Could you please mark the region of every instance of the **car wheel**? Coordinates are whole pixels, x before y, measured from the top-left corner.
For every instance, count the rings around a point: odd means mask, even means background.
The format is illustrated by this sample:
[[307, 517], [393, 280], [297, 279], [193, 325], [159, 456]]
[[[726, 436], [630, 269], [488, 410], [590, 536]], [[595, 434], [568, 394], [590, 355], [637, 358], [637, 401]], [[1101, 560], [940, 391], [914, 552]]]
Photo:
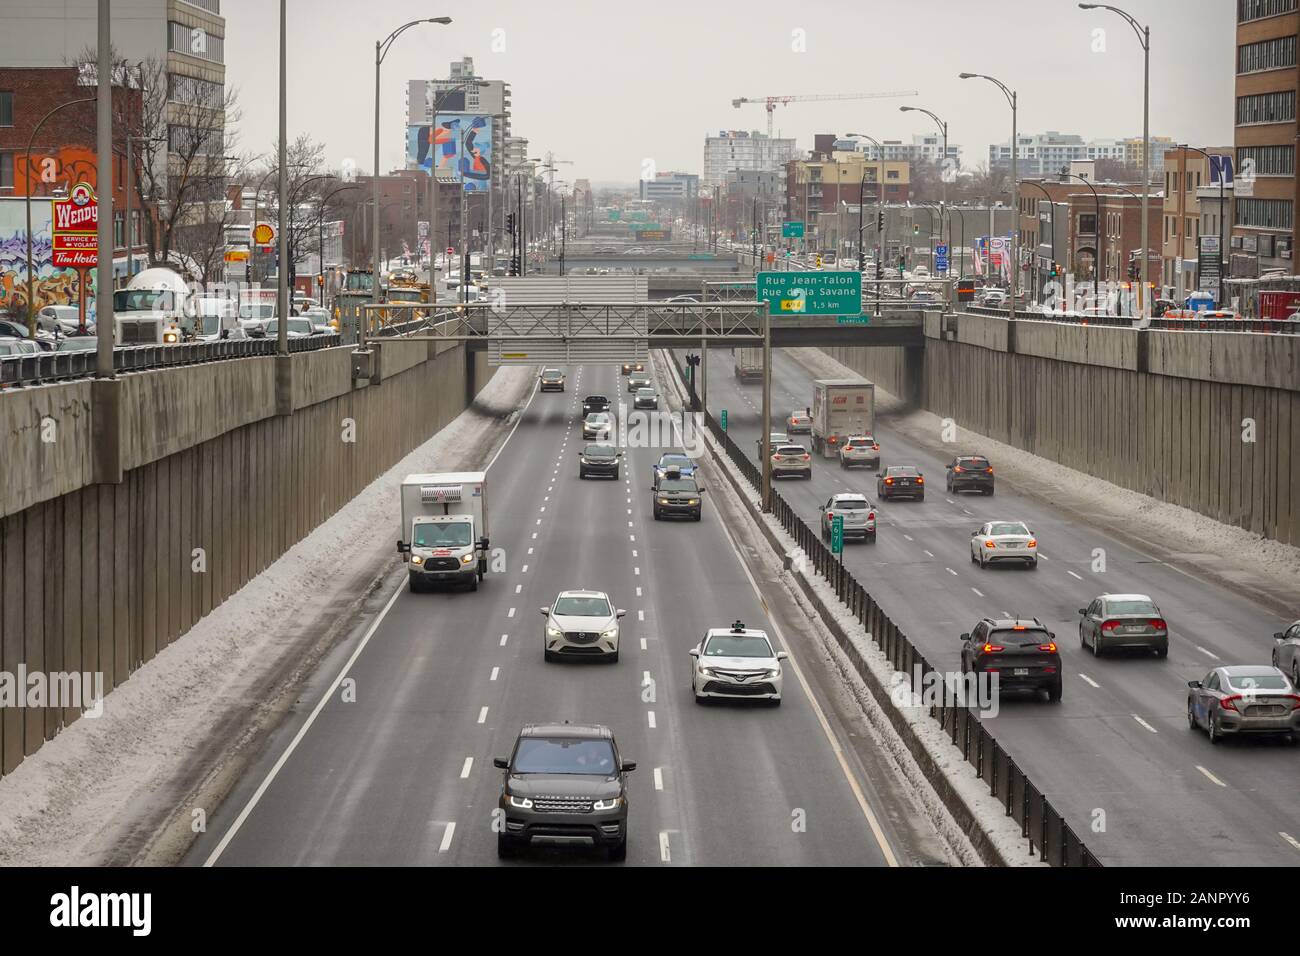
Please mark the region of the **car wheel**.
[[660, 511], [656, 505], [653, 509], [653, 519], [657, 521], [660, 520]]
[[990, 487], [984, 492], [988, 496], [994, 496], [994, 487]]
[[977, 561], [976, 555], [973, 549], [970, 552], [970, 563], [976, 563]]
[[1061, 678], [1059, 676], [1048, 688], [1048, 697], [1050, 702], [1059, 703], [1062, 697], [1063, 685]]
[[698, 522], [702, 520], [702, 511], [697, 511], [693, 516], [694, 521]]
[[1036, 570], [1038, 566], [1037, 558], [1027, 563], [1030, 570]]
[[782, 697], [769, 698], [769, 706], [774, 707], [779, 707], [781, 704]]
[[409, 591], [412, 593], [419, 593], [422, 589], [419, 580], [419, 575], [410, 572], [409, 577]]
[[619, 651], [615, 650], [612, 654], [608, 655], [608, 662], [611, 664], [617, 664], [619, 661]]
[[476, 592], [479, 587], [479, 577], [477, 573], [472, 575], [470, 580], [469, 589], [472, 592]]
[[1168, 655], [1168, 644], [1160, 645], [1155, 648], [1155, 653], [1158, 659], [1165, 659]]
[[1080, 627], [1078, 633], [1079, 638], [1079, 642], [1081, 650], [1087, 650], [1088, 646], [1084, 634], [1083, 629], [1084, 628]]
[[499, 859], [514, 859], [518, 854], [518, 847], [513, 840], [509, 839], [503, 834], [498, 834], [497, 845], [497, 855]]
[[1300, 663], [1293, 664], [1292, 675], [1292, 682], [1294, 687], [1300, 687]]
[[921, 494], [917, 496], [917, 501], [924, 501], [925, 497], [924, 493]]
[[579, 475], [580, 479], [584, 479], [587, 477], [587, 473], [584, 470], [580, 469]]
[[626, 860], [627, 852], [627, 841], [626, 834], [619, 843], [609, 848], [608, 853], [608, 859], [612, 862], [622, 862]]
[[1094, 657], [1099, 658], [1102, 656], [1102, 650], [1100, 642], [1100, 636], [1096, 635], [1093, 639], [1091, 650]]
[[979, 554], [979, 564], [981, 568], [986, 568], [986, 558], [984, 554], [982, 549], [980, 549]]
[[876, 532], [873, 531], [868, 533], [865, 539], [867, 543], [875, 544], [876, 540]]
[[1190, 730], [1197, 730], [1198, 728], [1192, 703], [1189, 700], [1187, 707], [1187, 717], [1188, 725]]
[[847, 465], [845, 461], [841, 455], [840, 461], [840, 465], [843, 470], [847, 470]]
[[1217, 717], [1211, 717], [1208, 724], [1207, 734], [1210, 742], [1216, 745], [1222, 742], [1222, 733], [1218, 726], [1218, 721]]
[[619, 480], [620, 476], [620, 471], [617, 467], [613, 476], [615, 481]]

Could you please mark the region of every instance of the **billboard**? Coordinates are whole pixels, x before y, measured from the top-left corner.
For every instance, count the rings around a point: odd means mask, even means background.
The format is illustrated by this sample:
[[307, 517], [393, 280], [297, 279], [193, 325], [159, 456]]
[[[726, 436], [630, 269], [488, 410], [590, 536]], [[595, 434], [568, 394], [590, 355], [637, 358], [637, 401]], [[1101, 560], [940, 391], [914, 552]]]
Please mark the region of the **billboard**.
[[434, 168], [438, 174], [452, 176], [455, 180], [463, 183], [466, 192], [488, 191], [492, 173], [492, 120], [490, 116], [470, 113], [438, 113], [432, 132], [431, 156]]
[[[79, 295], [79, 280], [77, 270], [55, 267], [53, 259], [53, 216], [51, 199], [35, 197], [32, 201], [34, 296], [38, 308], [48, 305], [77, 305]], [[20, 198], [0, 198], [0, 310], [25, 311], [27, 300], [27, 277], [26, 264], [27, 238], [24, 201]], [[93, 295], [95, 271], [86, 272], [89, 314], [93, 317], [94, 303]]]

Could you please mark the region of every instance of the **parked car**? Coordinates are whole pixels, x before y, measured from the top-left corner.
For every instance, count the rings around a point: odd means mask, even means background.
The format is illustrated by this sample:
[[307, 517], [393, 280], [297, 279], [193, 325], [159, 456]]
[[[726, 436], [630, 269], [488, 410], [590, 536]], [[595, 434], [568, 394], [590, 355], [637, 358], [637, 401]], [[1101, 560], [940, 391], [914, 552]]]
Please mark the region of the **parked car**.
[[1294, 743], [1300, 742], [1300, 695], [1288, 677], [1276, 667], [1257, 665], [1231, 665], [1213, 668], [1203, 679], [1188, 681], [1187, 718], [1190, 729], [1205, 729], [1211, 744], [1219, 744], [1225, 736], [1247, 733], [1286, 735]]
[[0, 337], [0, 357], [31, 354], [38, 354], [42, 351], [36, 343], [30, 339], [11, 337]]
[[1079, 638], [1081, 649], [1091, 649], [1094, 656], [1100, 657], [1104, 652], [1124, 648], [1137, 648], [1154, 652], [1160, 658], [1167, 657], [1169, 644], [1168, 625], [1158, 607], [1147, 594], [1104, 594], [1097, 597], [1085, 608], [1080, 608]]
[[968, 455], [956, 457], [946, 465], [946, 487], [949, 492], [954, 493], [964, 490], [978, 491], [985, 495], [993, 495], [995, 486], [993, 469], [988, 460], [982, 456]]

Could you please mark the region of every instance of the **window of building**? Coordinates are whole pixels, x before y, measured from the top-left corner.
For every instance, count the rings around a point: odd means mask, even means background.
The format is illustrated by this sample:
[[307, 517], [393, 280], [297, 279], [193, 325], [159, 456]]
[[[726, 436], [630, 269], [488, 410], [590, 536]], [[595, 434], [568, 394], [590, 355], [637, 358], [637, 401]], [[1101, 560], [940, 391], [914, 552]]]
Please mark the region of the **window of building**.
[[1241, 23], [1297, 11], [1297, 0], [1238, 0], [1238, 22]]
[[131, 243], [133, 247], [143, 244], [142, 229], [142, 222], [139, 210], [132, 210], [132, 218]]
[[1237, 73], [1240, 74], [1295, 67], [1297, 63], [1296, 56], [1296, 37], [1291, 35], [1238, 46]]
[[1296, 118], [1296, 90], [1286, 90], [1238, 97], [1236, 109], [1236, 125], [1243, 125], [1290, 122]]
[[168, 51], [175, 52], [193, 56], [213, 62], [224, 63], [224, 39], [197, 27], [192, 27], [169, 20], [168, 27]]
[[125, 244], [124, 213], [120, 211], [114, 212], [113, 227], [113, 245], [115, 249], [119, 249], [124, 248]]
[[1095, 234], [1097, 228], [1096, 215], [1093, 213], [1079, 214], [1079, 218], [1078, 233], [1083, 234], [1091, 235]]
[[1268, 146], [1239, 147], [1237, 151], [1238, 170], [1247, 169], [1247, 160], [1254, 161], [1254, 174], [1262, 176], [1293, 176], [1295, 172], [1295, 147], [1288, 145]]
[[224, 103], [224, 88], [222, 84], [215, 83], [197, 78], [175, 74], [168, 74], [167, 79], [169, 101], [190, 105], [200, 106], [211, 109], [220, 109]]
[[0, 91], [0, 127], [12, 127], [14, 124], [13, 112], [14, 94], [12, 91]]
[[14, 153], [0, 153], [0, 190], [12, 190], [14, 185]]
[[191, 5], [196, 6], [215, 14], [220, 14], [220, 0], [182, 0]]
[[1236, 199], [1235, 225], [1290, 230], [1293, 224], [1293, 203], [1289, 200], [1243, 198]]

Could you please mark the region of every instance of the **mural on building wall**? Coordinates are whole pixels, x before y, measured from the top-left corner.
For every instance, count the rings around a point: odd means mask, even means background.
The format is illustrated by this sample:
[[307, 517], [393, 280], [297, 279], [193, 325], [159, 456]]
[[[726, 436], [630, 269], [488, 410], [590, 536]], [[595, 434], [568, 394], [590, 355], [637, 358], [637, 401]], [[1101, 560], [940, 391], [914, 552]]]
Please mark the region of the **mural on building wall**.
[[491, 177], [492, 151], [492, 121], [490, 116], [464, 113], [438, 114], [433, 132], [433, 149], [437, 171], [453, 173], [458, 181], [463, 182], [465, 191], [486, 191]]
[[57, 190], [67, 190], [79, 182], [85, 182], [98, 189], [96, 151], [80, 146], [64, 146], [53, 151], [37, 149], [33, 151], [30, 167], [26, 163], [25, 153], [15, 153], [14, 172], [14, 195], [27, 195], [29, 182], [33, 184], [32, 195], [48, 195]]
[[[0, 199], [0, 312], [26, 313], [28, 299], [26, 259], [27, 252], [25, 200], [14, 198]], [[76, 270], [56, 268], [52, 265], [52, 214], [50, 200], [37, 198], [32, 201], [34, 291], [37, 309], [48, 305], [77, 305], [79, 296], [79, 278]], [[92, 271], [88, 277], [88, 308], [93, 316], [93, 290], [94, 276]]]

